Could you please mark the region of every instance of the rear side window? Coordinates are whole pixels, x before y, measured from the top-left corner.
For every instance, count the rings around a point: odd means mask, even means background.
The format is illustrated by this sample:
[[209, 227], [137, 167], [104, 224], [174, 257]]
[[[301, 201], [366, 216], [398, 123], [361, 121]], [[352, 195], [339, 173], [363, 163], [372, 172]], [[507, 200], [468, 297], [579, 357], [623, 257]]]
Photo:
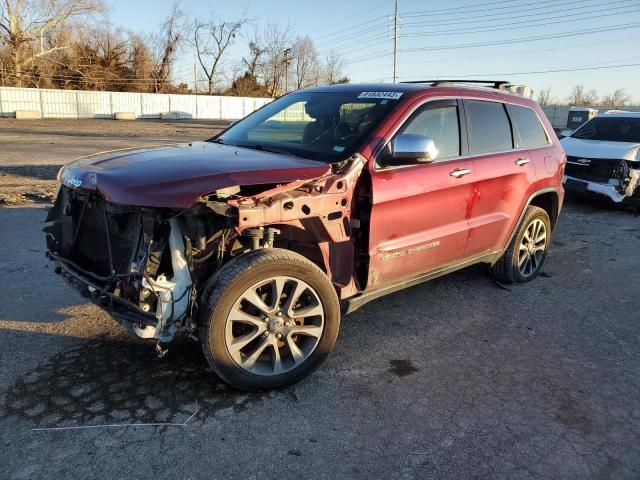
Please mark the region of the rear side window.
[[509, 110], [510, 116], [516, 127], [520, 138], [520, 143], [519, 147], [530, 148], [545, 146], [549, 144], [546, 133], [536, 113], [531, 109], [524, 107], [509, 105]]
[[509, 150], [513, 148], [513, 144], [511, 126], [503, 104], [494, 102], [469, 100], [465, 102], [466, 113], [469, 120], [469, 144], [471, 154], [481, 154]]

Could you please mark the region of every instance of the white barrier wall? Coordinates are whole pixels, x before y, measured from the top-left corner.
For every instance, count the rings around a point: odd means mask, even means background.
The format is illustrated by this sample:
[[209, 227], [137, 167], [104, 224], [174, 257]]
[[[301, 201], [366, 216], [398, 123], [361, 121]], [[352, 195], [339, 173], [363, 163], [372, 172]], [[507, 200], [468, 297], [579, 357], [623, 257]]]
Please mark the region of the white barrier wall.
[[[566, 128], [570, 106], [554, 105], [550, 106], [545, 106], [541, 107], [547, 117], [554, 128], [559, 129]], [[586, 107], [597, 109], [600, 112], [605, 112], [609, 110], [615, 110], [640, 111], [640, 106], [621, 107], [591, 106], [587, 105]]]
[[233, 120], [242, 118], [273, 99], [261, 98], [218, 96], [133, 93], [61, 90], [5, 87], [0, 87], [0, 116], [10, 117], [15, 115], [16, 110], [28, 110], [41, 112], [44, 118], [112, 118], [115, 112], [132, 112], [139, 118], [159, 118], [161, 114], [173, 113], [184, 119], [200, 119]]
[[[171, 113], [183, 119], [199, 119], [234, 120], [242, 118], [272, 100], [268, 98], [192, 95], [157, 94], [85, 91], [0, 87], [0, 116], [14, 117], [16, 110], [27, 110], [40, 112], [44, 118], [112, 118], [115, 112], [132, 112], [139, 118], [158, 118], [163, 114]], [[546, 106], [541, 107], [555, 129], [566, 128], [569, 106]], [[295, 104], [279, 115], [277, 119], [283, 121], [299, 121], [308, 119], [301, 104]], [[640, 106], [623, 107], [624, 110], [640, 111]], [[613, 109], [608, 107], [592, 107], [604, 111]]]

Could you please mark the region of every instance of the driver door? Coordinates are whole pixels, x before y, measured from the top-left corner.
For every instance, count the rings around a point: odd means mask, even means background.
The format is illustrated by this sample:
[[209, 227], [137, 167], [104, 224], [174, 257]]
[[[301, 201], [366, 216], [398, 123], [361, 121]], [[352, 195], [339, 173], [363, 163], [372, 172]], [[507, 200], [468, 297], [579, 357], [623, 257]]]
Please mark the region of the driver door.
[[[439, 153], [434, 162], [428, 163], [388, 167], [376, 164], [371, 171], [373, 196], [370, 224], [369, 253], [370, 257], [368, 289], [378, 288], [459, 262], [464, 256], [469, 227], [467, 211], [470, 204], [474, 171], [473, 161], [466, 158], [467, 151], [466, 131], [461, 116], [461, 107], [456, 99], [429, 101], [422, 105], [403, 122], [381, 155], [392, 155], [391, 146], [395, 137], [402, 133], [422, 135], [432, 138]], [[384, 161], [379, 154], [378, 159]]]

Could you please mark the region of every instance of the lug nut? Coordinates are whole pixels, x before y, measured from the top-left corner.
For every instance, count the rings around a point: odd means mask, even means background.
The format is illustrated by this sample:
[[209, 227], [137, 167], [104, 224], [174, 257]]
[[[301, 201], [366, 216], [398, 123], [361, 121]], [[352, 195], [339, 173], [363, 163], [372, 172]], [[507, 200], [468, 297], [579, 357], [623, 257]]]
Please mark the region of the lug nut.
[[264, 316], [263, 319], [264, 322], [269, 322], [269, 318], [266, 316]]
[[282, 334], [281, 333], [277, 333], [276, 336], [276, 337], [279, 341], [282, 337]]
[[285, 324], [285, 326], [289, 327], [291, 323], [289, 322], [291, 321], [286, 321]]
[[279, 317], [283, 316], [283, 314], [280, 310], [279, 312], [278, 310], [277, 315]]
[[263, 335], [264, 338], [265, 336], [265, 338], [269, 336], [269, 332], [267, 331], [265, 331]]

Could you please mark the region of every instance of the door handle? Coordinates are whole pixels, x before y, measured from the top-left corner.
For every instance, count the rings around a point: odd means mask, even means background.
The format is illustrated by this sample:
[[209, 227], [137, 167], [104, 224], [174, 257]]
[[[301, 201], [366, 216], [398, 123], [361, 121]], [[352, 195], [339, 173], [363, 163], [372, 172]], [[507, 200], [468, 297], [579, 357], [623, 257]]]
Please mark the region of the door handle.
[[460, 178], [471, 173], [470, 169], [461, 168], [459, 169], [453, 170], [453, 171], [449, 173], [449, 175], [456, 178]]
[[520, 158], [516, 160], [515, 163], [518, 166], [523, 166], [530, 163], [531, 161], [530, 159], [526, 158]]

